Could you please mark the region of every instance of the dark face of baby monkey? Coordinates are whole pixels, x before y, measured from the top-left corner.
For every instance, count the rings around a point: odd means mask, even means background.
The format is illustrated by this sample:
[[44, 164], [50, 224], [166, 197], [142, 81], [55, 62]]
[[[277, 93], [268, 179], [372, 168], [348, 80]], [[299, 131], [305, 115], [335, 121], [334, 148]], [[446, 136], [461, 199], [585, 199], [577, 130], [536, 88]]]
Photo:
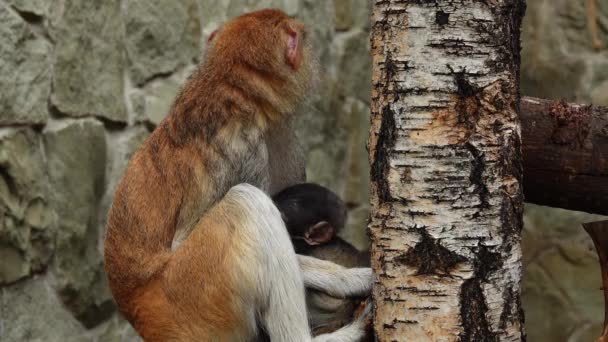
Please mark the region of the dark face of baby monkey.
[[297, 254], [308, 254], [314, 247], [329, 243], [345, 225], [347, 210], [345, 203], [332, 191], [319, 185], [310, 183], [303, 183], [288, 188], [275, 195], [273, 199], [281, 213], [294, 245]]

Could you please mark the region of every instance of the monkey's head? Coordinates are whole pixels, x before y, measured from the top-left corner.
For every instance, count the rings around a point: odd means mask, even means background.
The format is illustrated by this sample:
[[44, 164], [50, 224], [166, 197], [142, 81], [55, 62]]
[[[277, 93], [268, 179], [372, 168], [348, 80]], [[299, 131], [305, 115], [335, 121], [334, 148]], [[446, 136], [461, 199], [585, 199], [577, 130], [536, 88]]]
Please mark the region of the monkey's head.
[[293, 112], [297, 104], [304, 98], [311, 86], [316, 74], [316, 59], [312, 51], [308, 34], [303, 23], [278, 10], [267, 9], [245, 14], [236, 18], [222, 26], [209, 37], [205, 65], [217, 77], [224, 79], [231, 79], [248, 92], [269, 103], [278, 115]]
[[304, 253], [314, 247], [328, 242], [333, 239], [344, 226], [346, 220], [347, 210], [345, 203], [332, 191], [319, 185], [310, 183], [304, 183], [289, 187], [278, 193], [273, 198], [282, 215], [297, 252]]

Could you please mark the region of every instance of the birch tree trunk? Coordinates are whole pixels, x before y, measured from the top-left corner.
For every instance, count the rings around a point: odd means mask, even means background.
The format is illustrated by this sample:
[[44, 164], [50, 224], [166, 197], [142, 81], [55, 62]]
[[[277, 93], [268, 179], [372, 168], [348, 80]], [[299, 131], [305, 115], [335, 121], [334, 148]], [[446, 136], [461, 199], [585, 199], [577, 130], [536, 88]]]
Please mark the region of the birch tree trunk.
[[522, 205], [522, 168], [519, 111], [519, 90], [520, 26], [525, 7], [524, 0], [375, 0], [372, 21], [373, 82], [371, 131], [369, 141], [372, 185], [370, 230], [372, 241], [372, 264], [377, 278], [373, 293], [376, 306], [374, 326], [378, 341], [512, 341], [524, 339], [522, 310], [520, 301]]

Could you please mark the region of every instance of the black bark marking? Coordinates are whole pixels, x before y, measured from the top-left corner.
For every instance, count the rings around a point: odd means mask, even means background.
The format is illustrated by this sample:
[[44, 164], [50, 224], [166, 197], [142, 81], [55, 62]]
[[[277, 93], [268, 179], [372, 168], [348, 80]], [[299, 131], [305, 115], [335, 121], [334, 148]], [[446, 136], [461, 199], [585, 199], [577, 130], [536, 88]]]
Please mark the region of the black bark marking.
[[[525, 0], [516, 0], [512, 6], [511, 10], [506, 13], [507, 18], [504, 22], [510, 23], [509, 28], [508, 45], [511, 49], [510, 53], [512, 57], [513, 61], [514, 62], [509, 64], [514, 68], [515, 84], [520, 85], [521, 50], [521, 32], [522, 22], [526, 12], [527, 5]], [[516, 104], [518, 113], [520, 112], [519, 109], [520, 87], [517, 85], [517, 99]]]
[[[385, 90], [385, 95], [388, 95], [386, 94], [394, 76], [397, 72], [397, 67], [396, 63], [392, 60], [392, 55], [389, 50], [385, 59], [384, 64], [385, 87], [384, 92]], [[406, 64], [407, 66], [407, 61]]]
[[449, 276], [451, 271], [459, 264], [467, 260], [466, 258], [455, 253], [442, 246], [439, 240], [435, 239], [424, 229], [420, 229], [421, 239], [415, 246], [399, 257], [395, 258], [395, 261], [402, 263], [408, 266], [417, 268], [417, 275], [430, 275]]
[[[390, 167], [390, 157], [392, 148], [394, 147], [396, 136], [395, 113], [388, 105], [382, 108], [382, 115], [380, 127], [378, 134], [378, 138], [374, 153], [374, 160], [371, 166], [371, 179], [377, 186], [378, 196], [381, 201], [385, 203], [390, 201], [391, 197], [388, 181], [388, 175]], [[385, 77], [384, 87], [382, 91], [385, 98], [391, 98], [391, 92], [390, 87], [393, 78], [397, 71], [397, 65], [393, 60], [390, 52], [387, 53], [384, 63], [384, 79]]]
[[[519, 322], [524, 323], [524, 315], [523, 308], [521, 304], [521, 297], [517, 295], [513, 288], [508, 287], [503, 293], [503, 298], [505, 305], [500, 317], [500, 322], [499, 327], [502, 329], [506, 329], [509, 324], [515, 324]], [[525, 341], [525, 337], [523, 340]]]
[[500, 214], [502, 225], [500, 228], [501, 234], [505, 242], [506, 252], [510, 252], [511, 248], [514, 243], [519, 243], [519, 239], [521, 234], [521, 230], [523, 226], [523, 206], [517, 206], [513, 203], [522, 203], [524, 198], [519, 198], [514, 201], [507, 195], [503, 194], [502, 203], [500, 210]]
[[424, 307], [411, 307], [407, 308], [410, 310], [417, 311], [435, 311], [441, 309], [438, 307], [430, 306], [426, 306]]
[[481, 105], [479, 97], [483, 90], [472, 83], [467, 78], [466, 73], [466, 69], [459, 72], [454, 72], [454, 79], [457, 89], [458, 100], [455, 108], [458, 115], [458, 122], [465, 125], [468, 130], [474, 131], [481, 115], [480, 111]]
[[441, 10], [440, 10], [436, 12], [436, 23], [443, 28], [443, 26], [447, 25], [449, 22], [449, 20], [450, 14], [445, 12]]
[[480, 202], [479, 208], [485, 208], [489, 207], [488, 196], [489, 198], [489, 192], [487, 187], [484, 181], [483, 176], [485, 169], [485, 162], [484, 153], [478, 149], [471, 143], [467, 142], [465, 145], [466, 149], [468, 150], [472, 157], [471, 162], [471, 170], [470, 174], [469, 179], [471, 183], [474, 187], [473, 193], [478, 194]]
[[410, 320], [406, 320], [396, 319], [397, 318], [393, 319], [391, 323], [384, 323], [383, 327], [385, 328], [383, 329], [396, 329], [396, 326], [399, 324], [409, 324], [411, 325], [420, 323], [418, 321]]
[[383, 329], [391, 329], [395, 330], [396, 328], [394, 323], [396, 322], [393, 322], [393, 324], [389, 324], [385, 323], [383, 325]]
[[458, 72], [451, 71], [455, 74], [455, 82], [457, 86], [457, 93], [462, 99], [477, 95], [480, 91], [478, 87], [474, 84], [470, 83], [466, 76], [466, 69]]
[[474, 273], [473, 277], [465, 281], [461, 287], [460, 300], [460, 312], [461, 322], [463, 329], [459, 336], [459, 341], [465, 342], [472, 341], [478, 341], [491, 342], [500, 340], [495, 332], [491, 331], [487, 316], [488, 308], [482, 286], [483, 283], [487, 283], [491, 273], [501, 268], [502, 264], [501, 255], [490, 251], [487, 247], [481, 245], [474, 262]]
[[492, 124], [492, 130], [494, 134], [498, 135], [503, 127], [504, 125], [501, 121], [497, 119]]
[[[506, 242], [505, 245], [510, 247], [514, 243], [513, 239], [520, 237], [522, 227], [523, 227], [523, 200], [523, 183], [519, 182], [519, 188], [516, 196], [512, 197], [506, 191], [502, 194], [500, 212], [500, 216], [502, 224], [501, 233]], [[510, 135], [501, 142], [501, 148], [498, 155], [498, 161], [499, 169], [502, 177], [511, 177], [521, 181], [523, 174], [521, 140], [518, 135]]]
[[384, 202], [389, 202], [391, 198], [389, 185], [388, 182], [388, 175], [390, 167], [390, 152], [394, 146], [396, 134], [395, 135], [396, 126], [395, 128], [394, 112], [387, 106], [383, 108], [382, 119], [378, 139], [374, 155], [374, 161], [371, 170], [371, 180], [377, 184], [378, 194], [379, 199]]
[[405, 291], [416, 295], [427, 297], [447, 297], [449, 296], [445, 293], [438, 290], [420, 289], [416, 287], [406, 286], [397, 286], [396, 289], [401, 291]]
[[521, 51], [520, 39], [521, 23], [526, 10], [526, 4], [525, 0], [514, 0], [503, 6], [499, 6], [483, 1], [494, 14], [496, 18], [493, 22], [472, 20], [470, 23], [471, 27], [485, 40], [493, 43], [496, 47], [495, 51], [498, 53], [498, 57], [493, 59], [488, 58], [484, 64], [494, 73], [501, 73], [508, 69], [516, 79], [516, 84], [519, 84], [520, 74], [520, 49]]
[[454, 70], [451, 65], [445, 65], [449, 71], [446, 75], [452, 76], [456, 87], [455, 95], [453, 99], [454, 103], [453, 110], [457, 120], [454, 128], [461, 130], [464, 135], [452, 144], [459, 145], [468, 141], [478, 131], [478, 123], [483, 113], [483, 105], [481, 99], [483, 96], [485, 88], [479, 87], [469, 80], [469, 77], [478, 77], [478, 75], [468, 73], [465, 68], [459, 71]]

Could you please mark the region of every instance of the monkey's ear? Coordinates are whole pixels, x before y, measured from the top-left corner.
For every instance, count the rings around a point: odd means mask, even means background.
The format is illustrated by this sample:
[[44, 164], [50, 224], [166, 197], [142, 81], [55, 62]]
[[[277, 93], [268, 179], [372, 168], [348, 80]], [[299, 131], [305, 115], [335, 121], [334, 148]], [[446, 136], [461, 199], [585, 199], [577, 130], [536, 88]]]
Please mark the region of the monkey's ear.
[[219, 29], [217, 29], [213, 31], [209, 36], [207, 40], [207, 44], [211, 43], [212, 41], [215, 37]]
[[335, 231], [332, 225], [325, 221], [321, 221], [310, 227], [305, 233], [304, 238], [305, 242], [309, 245], [313, 246], [322, 244], [327, 242], [331, 240], [335, 235]]
[[301, 62], [302, 56], [300, 46], [300, 30], [296, 26], [291, 23], [286, 24], [287, 39], [286, 60], [289, 65], [294, 69], [298, 68]]

